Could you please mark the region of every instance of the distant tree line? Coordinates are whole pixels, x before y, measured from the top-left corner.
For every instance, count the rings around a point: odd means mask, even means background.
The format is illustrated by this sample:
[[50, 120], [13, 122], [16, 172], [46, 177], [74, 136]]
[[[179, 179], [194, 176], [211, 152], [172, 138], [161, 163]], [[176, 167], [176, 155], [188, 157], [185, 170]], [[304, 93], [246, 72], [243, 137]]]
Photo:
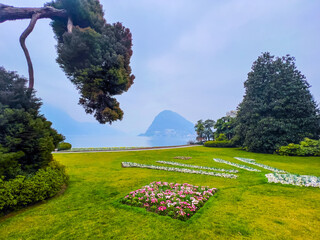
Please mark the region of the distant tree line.
[[[210, 120], [211, 124], [210, 126], [203, 124], [208, 121], [199, 120], [195, 126], [198, 141], [207, 141], [214, 140], [216, 141], [213, 145], [217, 146], [217, 141], [229, 141], [228, 146], [239, 146], [249, 151], [256, 152], [271, 153], [278, 149], [291, 143], [297, 144], [305, 138], [319, 139], [320, 133], [320, 112], [318, 107], [309, 90], [310, 86], [307, 81], [305, 76], [298, 71], [295, 64], [295, 59], [289, 55], [282, 57], [274, 57], [268, 52], [262, 54], [253, 64], [251, 72], [248, 73], [248, 77], [244, 84], [246, 90], [244, 98], [237, 108], [237, 111], [233, 111], [216, 121]], [[215, 132], [209, 132], [214, 128]]]

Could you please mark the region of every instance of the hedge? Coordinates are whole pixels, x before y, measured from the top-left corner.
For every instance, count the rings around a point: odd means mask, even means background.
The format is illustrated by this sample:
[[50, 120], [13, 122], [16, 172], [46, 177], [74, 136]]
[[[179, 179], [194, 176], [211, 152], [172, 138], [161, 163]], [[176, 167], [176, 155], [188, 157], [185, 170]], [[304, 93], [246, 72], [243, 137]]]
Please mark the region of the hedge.
[[204, 146], [207, 147], [233, 147], [233, 143], [230, 141], [208, 141], [204, 143]]
[[49, 166], [43, 169], [38, 170], [36, 174], [30, 177], [22, 176], [20, 175], [13, 179], [6, 181], [0, 180], [0, 216], [11, 211], [19, 209], [26, 206], [46, 199], [54, 196], [61, 190], [62, 186], [67, 184], [68, 178], [65, 171], [65, 167], [59, 164], [58, 162], [52, 161]]
[[57, 149], [58, 147], [59, 152], [61, 150], [68, 150], [72, 148], [72, 145], [70, 143], [64, 142], [60, 142], [62, 143], [59, 143]]
[[300, 144], [297, 144], [291, 143], [286, 146], [283, 146], [279, 148], [276, 152], [277, 154], [285, 156], [320, 156], [320, 140], [315, 140], [307, 138], [305, 138], [304, 141], [301, 141]]

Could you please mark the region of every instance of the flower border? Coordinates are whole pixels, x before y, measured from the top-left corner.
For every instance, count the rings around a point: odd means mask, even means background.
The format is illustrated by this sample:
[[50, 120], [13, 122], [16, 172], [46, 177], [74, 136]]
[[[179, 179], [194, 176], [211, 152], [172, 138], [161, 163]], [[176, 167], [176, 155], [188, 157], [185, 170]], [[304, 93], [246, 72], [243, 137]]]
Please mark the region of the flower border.
[[249, 171], [257, 172], [261, 172], [260, 170], [244, 165], [238, 164], [228, 161], [222, 159], [214, 158], [212, 159], [216, 162], [227, 164], [238, 168], [239, 168]]
[[187, 167], [201, 169], [211, 170], [216, 171], [227, 172], [234, 173], [238, 173], [239, 171], [234, 169], [230, 170], [223, 169], [219, 168], [210, 167], [202, 166], [187, 164], [180, 163], [176, 162], [168, 161], [155, 161], [158, 163], [172, 165], [176, 166]]
[[131, 167], [144, 168], [160, 170], [175, 172], [188, 173], [193, 174], [197, 174], [214, 176], [228, 178], [234, 179], [237, 178], [237, 175], [233, 174], [225, 173], [220, 173], [210, 172], [199, 170], [195, 170], [183, 168], [165, 167], [152, 165], [142, 164], [131, 162], [122, 162], [122, 167]]

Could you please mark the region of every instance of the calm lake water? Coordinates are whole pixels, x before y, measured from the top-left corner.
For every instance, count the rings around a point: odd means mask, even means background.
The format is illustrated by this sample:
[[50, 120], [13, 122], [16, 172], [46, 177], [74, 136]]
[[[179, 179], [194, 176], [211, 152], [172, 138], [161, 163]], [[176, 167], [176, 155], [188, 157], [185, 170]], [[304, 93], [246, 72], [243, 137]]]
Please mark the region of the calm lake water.
[[78, 136], [80, 135], [74, 136], [70, 135], [66, 137], [66, 141], [71, 143], [73, 147], [79, 148], [80, 147], [143, 147], [166, 146], [170, 146], [187, 144], [190, 139], [173, 138], [155, 137], [130, 136], [119, 136], [115, 137], [97, 136]]

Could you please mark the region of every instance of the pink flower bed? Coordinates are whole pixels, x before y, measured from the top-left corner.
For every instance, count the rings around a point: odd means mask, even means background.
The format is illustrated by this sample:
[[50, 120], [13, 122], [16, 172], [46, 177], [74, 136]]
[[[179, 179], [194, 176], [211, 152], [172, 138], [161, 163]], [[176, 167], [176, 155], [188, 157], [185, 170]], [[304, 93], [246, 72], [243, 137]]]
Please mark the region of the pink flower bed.
[[176, 219], [186, 220], [193, 216], [204, 204], [217, 190], [216, 188], [211, 188], [203, 186], [194, 186], [187, 183], [181, 184], [177, 183], [157, 182], [153, 182], [139, 189], [131, 192], [122, 199], [121, 202], [128, 205], [145, 208], [149, 211], [155, 212], [161, 215], [166, 215]]

